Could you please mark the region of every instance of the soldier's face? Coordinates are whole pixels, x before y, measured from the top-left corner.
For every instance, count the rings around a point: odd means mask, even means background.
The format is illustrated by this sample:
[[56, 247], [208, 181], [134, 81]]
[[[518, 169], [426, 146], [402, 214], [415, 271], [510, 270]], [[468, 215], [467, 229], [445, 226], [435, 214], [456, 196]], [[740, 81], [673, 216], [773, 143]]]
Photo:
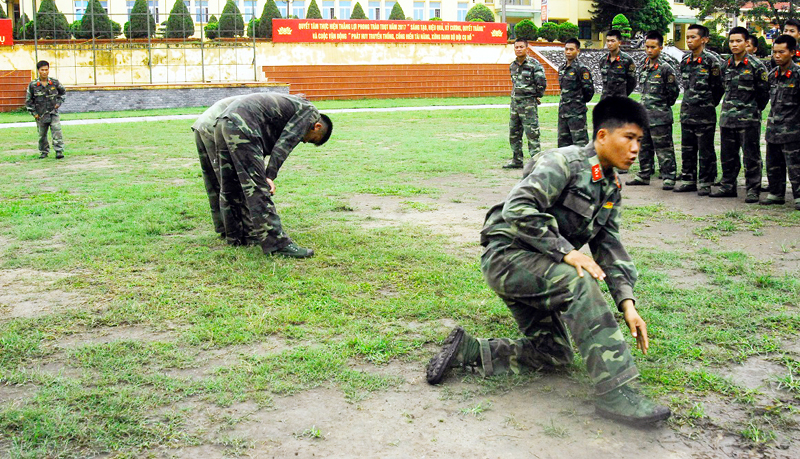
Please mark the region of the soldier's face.
[[745, 43], [747, 53], [755, 55], [756, 54], [758, 49], [757, 45], [753, 45], [752, 41], [751, 40], [747, 40], [746, 45]]
[[620, 43], [616, 36], [611, 36], [613, 37], [606, 37], [606, 46], [608, 50], [612, 52], [616, 52], [619, 49]]
[[639, 153], [643, 132], [642, 128], [635, 124], [629, 123], [613, 130], [609, 130], [604, 128], [599, 130], [595, 142], [596, 149], [601, 166], [605, 169], [612, 167], [624, 170], [628, 170], [634, 163]]
[[38, 69], [38, 71], [40, 79], [44, 80], [48, 78], [49, 72], [49, 66], [43, 66]]
[[645, 48], [647, 56], [651, 59], [655, 59], [659, 57], [663, 48], [659, 43], [659, 41], [655, 39], [648, 39], [645, 43]]
[[746, 46], [747, 42], [744, 36], [740, 34], [733, 34], [729, 36], [729, 47], [732, 53], [736, 55], [740, 55], [746, 52]]
[[779, 43], [773, 45], [773, 57], [777, 64], [777, 65], [782, 67], [787, 65], [791, 62], [793, 53], [788, 48], [786, 43]]
[[689, 29], [686, 34], [687, 46], [690, 50], [694, 51], [700, 48], [703, 44], [703, 40], [699, 33], [697, 29]]
[[526, 56], [527, 48], [525, 42], [517, 42], [515, 43], [514, 44], [514, 50], [515, 54], [518, 58], [521, 57]]
[[566, 59], [570, 61], [574, 60], [578, 55], [579, 54], [579, 50], [573, 43], [569, 43], [571, 44], [566, 45], [564, 50]]
[[783, 32], [784, 34], [789, 35], [793, 37], [797, 40], [798, 39], [800, 39], [800, 32], [796, 26], [792, 25], [786, 25]]
[[306, 143], [310, 142], [311, 143], [318, 144], [322, 139], [325, 133], [324, 127], [322, 123], [316, 123], [307, 133], [303, 138], [302, 142]]

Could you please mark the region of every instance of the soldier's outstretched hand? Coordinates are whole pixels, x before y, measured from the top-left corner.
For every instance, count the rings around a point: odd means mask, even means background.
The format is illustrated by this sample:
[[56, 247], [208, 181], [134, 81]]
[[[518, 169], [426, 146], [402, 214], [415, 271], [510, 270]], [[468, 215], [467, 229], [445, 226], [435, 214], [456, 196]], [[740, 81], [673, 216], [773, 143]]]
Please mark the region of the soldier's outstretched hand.
[[576, 268], [579, 277], [584, 277], [583, 270], [585, 270], [597, 280], [604, 280], [606, 276], [601, 267], [590, 257], [576, 250], [572, 250], [563, 257], [564, 262]]
[[638, 348], [646, 355], [649, 345], [646, 323], [640, 316], [637, 311], [632, 300], [627, 299], [623, 301], [621, 306], [623, 311], [625, 321], [630, 329], [632, 336], [636, 339]]

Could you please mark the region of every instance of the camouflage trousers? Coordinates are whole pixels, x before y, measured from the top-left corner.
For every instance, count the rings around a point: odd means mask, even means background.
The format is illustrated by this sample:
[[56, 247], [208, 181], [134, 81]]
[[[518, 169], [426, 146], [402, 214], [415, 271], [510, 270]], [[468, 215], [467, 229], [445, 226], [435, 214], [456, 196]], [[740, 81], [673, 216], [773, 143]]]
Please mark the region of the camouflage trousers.
[[47, 134], [49, 129], [52, 135], [53, 147], [56, 153], [63, 153], [64, 147], [60, 118], [59, 114], [46, 114], [41, 116], [37, 121], [37, 125], [39, 137], [38, 142], [38, 146], [40, 153], [49, 154], [50, 147]]
[[640, 169], [636, 176], [647, 181], [655, 172], [655, 157], [657, 157], [662, 178], [666, 180], [675, 180], [676, 174], [676, 164], [671, 124], [664, 125], [652, 126], [645, 130], [638, 159], [640, 164]]
[[540, 134], [538, 116], [538, 108], [536, 99], [525, 99], [519, 100], [512, 98], [510, 109], [509, 137], [513, 155], [513, 161], [523, 163], [523, 154], [522, 150], [523, 142], [522, 136], [524, 131], [527, 138], [529, 154], [532, 157], [540, 151]]
[[681, 183], [696, 184], [700, 187], [710, 187], [716, 179], [717, 167], [716, 153], [714, 145], [715, 124], [693, 124], [681, 123], [682, 131], [681, 147], [682, 157], [682, 165], [680, 179]]
[[589, 140], [587, 129], [587, 124], [586, 113], [579, 115], [558, 118], [558, 148], [574, 145], [584, 146], [588, 144]]
[[[215, 142], [219, 161], [220, 179], [220, 194], [219, 205], [227, 242], [236, 245], [249, 243], [248, 237], [256, 239], [260, 244], [265, 255], [290, 245], [292, 241], [284, 231], [271, 196], [266, 178], [266, 168], [260, 142], [252, 140], [229, 120], [223, 118], [218, 121], [215, 130]], [[247, 223], [248, 217], [252, 222], [252, 227], [248, 233]]]
[[483, 372], [488, 375], [520, 372], [526, 369], [549, 369], [570, 364], [573, 358], [568, 328], [584, 360], [598, 394], [603, 394], [637, 377], [638, 372], [627, 344], [611, 310], [602, 295], [598, 282], [590, 276], [578, 277], [575, 268], [565, 263], [555, 263], [545, 254], [513, 248], [488, 248], [481, 258], [481, 269], [489, 285], [509, 307], [524, 338], [514, 339], [503, 338], [478, 340], [481, 345], [481, 362]]
[[781, 144], [767, 143], [766, 156], [766, 166], [769, 185], [768, 190], [769, 192], [768, 199], [783, 199], [786, 191], [786, 177], [788, 172], [789, 180], [792, 186], [792, 194], [795, 206], [800, 204], [800, 143], [793, 143]]
[[720, 161], [722, 172], [720, 183], [723, 190], [736, 190], [738, 176], [741, 169], [741, 163], [739, 153], [741, 147], [745, 171], [746, 191], [760, 192], [762, 176], [762, 165], [760, 145], [760, 124], [751, 127], [741, 128], [720, 128], [721, 147], [720, 152]]

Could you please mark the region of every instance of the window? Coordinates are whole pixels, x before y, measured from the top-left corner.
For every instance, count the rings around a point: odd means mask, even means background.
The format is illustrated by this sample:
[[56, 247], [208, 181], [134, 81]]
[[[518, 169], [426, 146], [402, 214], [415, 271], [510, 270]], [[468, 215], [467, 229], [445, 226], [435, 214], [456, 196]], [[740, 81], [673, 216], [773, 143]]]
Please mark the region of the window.
[[578, 21], [578, 29], [579, 27], [578, 38], [583, 39], [590, 40], [592, 37], [592, 25], [591, 21]]
[[248, 23], [257, 13], [257, 0], [244, 0], [244, 13], [243, 17], [245, 22]]
[[414, 20], [416, 20], [420, 21], [424, 19], [424, 16], [425, 2], [414, 2], [414, 12], [413, 16]]
[[101, 1], [101, 6], [105, 9], [106, 13], [108, 13], [110, 12], [108, 6], [108, 1]]
[[384, 11], [385, 17], [384, 19], [388, 20], [390, 16], [396, 2], [392, 1], [386, 1]]
[[468, 11], [468, 3], [458, 3], [457, 6], [457, 21], [465, 21], [466, 19], [466, 15]]
[[75, 20], [80, 20], [83, 16], [88, 5], [88, 1], [82, 0], [75, 0], [74, 4], [75, 16]]
[[[305, 8], [303, 3], [299, 2], [293, 2], [292, 7], [293, 5], [292, 14], [295, 16], [299, 19], [304, 19], [305, 17]], [[297, 6], [297, 3], [299, 3], [299, 6]]]
[[288, 16], [288, 2], [284, 1], [276, 1], [278, 8], [282, 18], [287, 18]]
[[156, 0], [148, 0], [148, 4], [150, 11], [153, 16], [156, 23], [159, 23], [159, 10], [158, 1]]
[[196, 12], [195, 22], [202, 23], [207, 23], [209, 18], [209, 14], [208, 1], [204, 0], [195, 0], [196, 9], [195, 14]]
[[127, 15], [130, 17], [131, 12], [133, 7], [135, 3], [135, 1], [128, 0], [127, 2], [126, 0]]
[[342, 19], [349, 19], [351, 15], [351, 2], [349, 1], [343, 1], [339, 0], [339, 18]]
[[368, 6], [368, 18], [371, 20], [380, 20], [380, 1], [369, 1]]
[[333, 19], [335, 15], [334, 1], [322, 1], [322, 13], [323, 19]]
[[441, 3], [439, 2], [430, 2], [429, 7], [429, 15], [428, 19], [433, 18], [441, 18]]

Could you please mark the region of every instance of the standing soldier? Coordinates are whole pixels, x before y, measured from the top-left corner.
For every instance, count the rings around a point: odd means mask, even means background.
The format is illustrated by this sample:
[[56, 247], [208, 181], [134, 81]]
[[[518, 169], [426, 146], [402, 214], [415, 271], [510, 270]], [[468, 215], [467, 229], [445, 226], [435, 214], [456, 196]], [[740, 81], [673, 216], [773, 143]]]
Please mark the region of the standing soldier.
[[634, 178], [626, 182], [627, 185], [648, 185], [655, 168], [655, 157], [657, 155], [663, 180], [662, 189], [671, 190], [675, 187], [676, 166], [672, 131], [673, 117], [672, 108], [679, 94], [680, 90], [676, 77], [676, 70], [667, 62], [660, 58], [663, 47], [663, 35], [657, 31], [650, 31], [645, 38], [645, 47], [647, 58], [640, 72], [639, 84], [642, 94], [642, 102], [648, 114], [649, 128], [645, 129], [641, 152], [639, 153], [640, 170]]
[[637, 81], [636, 76], [636, 68], [633, 60], [627, 53], [620, 51], [622, 36], [618, 30], [610, 30], [606, 36], [606, 44], [608, 51], [605, 59], [601, 59], [600, 65], [600, 69], [602, 77], [603, 89], [601, 99], [612, 96], [629, 96], [636, 86]]
[[[800, 42], [800, 20], [794, 18], [790, 18], [784, 23], [783, 34], [788, 35], [794, 38], [796, 42]], [[800, 63], [800, 49], [794, 51], [792, 57], [793, 63]], [[769, 70], [774, 70], [778, 65], [774, 57], [770, 61]], [[773, 38], [773, 42], [779, 35], [777, 33]]]
[[710, 193], [710, 197], [737, 197], [737, 178], [741, 168], [739, 153], [740, 146], [745, 169], [746, 191], [746, 203], [757, 203], [759, 199], [762, 174], [762, 166], [760, 146], [760, 137], [761, 113], [769, 100], [769, 91], [767, 69], [756, 58], [746, 52], [746, 45], [749, 33], [744, 27], [734, 27], [729, 31], [728, 40], [732, 56], [724, 63], [723, 70], [726, 93], [722, 102], [720, 117], [720, 129], [721, 141], [720, 160], [722, 171], [721, 185]]
[[559, 80], [561, 91], [561, 96], [559, 106], [558, 131], [558, 148], [573, 145], [585, 146], [588, 142], [587, 123], [587, 104], [594, 95], [594, 86], [590, 69], [581, 64], [578, 58], [580, 51], [580, 41], [575, 38], [570, 38], [565, 43], [564, 53], [567, 61], [559, 67]]
[[523, 167], [522, 138], [523, 130], [527, 138], [529, 153], [531, 157], [540, 152], [540, 133], [538, 119], [538, 108], [539, 100], [544, 94], [547, 82], [543, 67], [537, 60], [527, 55], [528, 42], [524, 39], [517, 39], [514, 44], [514, 51], [517, 59], [510, 64], [510, 73], [512, 84], [510, 111], [509, 134], [513, 157], [503, 168], [516, 169]]
[[[746, 42], [746, 52], [752, 56], [757, 56], [758, 52], [758, 45], [759, 45], [757, 36], [750, 34]], [[760, 58], [759, 61], [760, 63]]]
[[[614, 168], [627, 169], [634, 163], [647, 120], [646, 112], [640, 104], [626, 97], [612, 97], [601, 100], [593, 110], [594, 140], [585, 147], [572, 146], [549, 151], [527, 164], [522, 179], [510, 192], [506, 200], [489, 210], [481, 235], [481, 244], [485, 247], [481, 260], [481, 269], [488, 284], [508, 306], [517, 322], [522, 338], [476, 339], [457, 326], [445, 341], [442, 350], [431, 359], [426, 369], [426, 379], [431, 384], [439, 384], [452, 366], [477, 366], [485, 376], [522, 372], [527, 369], [544, 370], [568, 366], [574, 359], [569, 335], [575, 340], [595, 387], [597, 414], [614, 419], [634, 423], [655, 422], [669, 417], [670, 410], [643, 397], [631, 384], [639, 373], [614, 315], [603, 297], [599, 282], [604, 280], [639, 349], [646, 354], [649, 345], [646, 324], [636, 310], [633, 289], [637, 276], [636, 268], [621, 242], [619, 233], [621, 192]], [[588, 242], [593, 258], [578, 251]]]
[[[215, 128], [215, 142], [218, 154], [220, 173], [220, 211], [225, 229], [226, 240], [233, 245], [246, 244], [248, 235], [243, 225], [244, 215], [249, 214], [253, 227], [251, 235], [258, 240], [264, 253], [296, 258], [306, 258], [314, 255], [313, 250], [300, 247], [292, 241], [284, 231], [271, 197], [276, 189], [274, 182], [280, 168], [292, 150], [301, 142], [311, 142], [318, 146], [324, 144], [332, 133], [332, 122], [326, 115], [321, 115], [309, 101], [296, 96], [271, 93], [257, 93], [235, 100], [219, 115]], [[265, 164], [267, 155], [270, 160]]]
[[769, 185], [767, 197], [760, 202], [764, 205], [782, 204], [785, 202], [786, 180], [787, 170], [791, 184], [795, 209], [800, 211], [800, 66], [793, 62], [792, 58], [797, 48], [797, 41], [789, 35], [781, 35], [773, 43], [773, 57], [778, 65], [776, 69], [771, 70], [769, 76], [771, 106], [766, 129], [766, 166]]
[[25, 104], [28, 112], [33, 115], [37, 123], [39, 138], [38, 144], [40, 153], [39, 159], [43, 159], [48, 156], [50, 148], [47, 136], [48, 128], [51, 132], [54, 149], [56, 153], [56, 159], [64, 159], [64, 145], [58, 109], [65, 99], [65, 88], [56, 78], [49, 78], [49, 62], [42, 60], [37, 63], [38, 79], [29, 83], [27, 90]]
[[689, 50], [682, 58], [680, 68], [684, 85], [684, 94], [680, 112], [680, 118], [682, 130], [681, 148], [682, 154], [682, 164], [680, 181], [672, 191], [677, 192], [697, 191], [699, 196], [708, 196], [712, 185], [716, 177], [717, 165], [714, 142], [716, 119], [716, 107], [719, 103], [724, 92], [720, 61], [705, 49], [704, 38], [708, 36], [708, 28], [698, 24], [693, 24], [688, 27], [686, 37]]

